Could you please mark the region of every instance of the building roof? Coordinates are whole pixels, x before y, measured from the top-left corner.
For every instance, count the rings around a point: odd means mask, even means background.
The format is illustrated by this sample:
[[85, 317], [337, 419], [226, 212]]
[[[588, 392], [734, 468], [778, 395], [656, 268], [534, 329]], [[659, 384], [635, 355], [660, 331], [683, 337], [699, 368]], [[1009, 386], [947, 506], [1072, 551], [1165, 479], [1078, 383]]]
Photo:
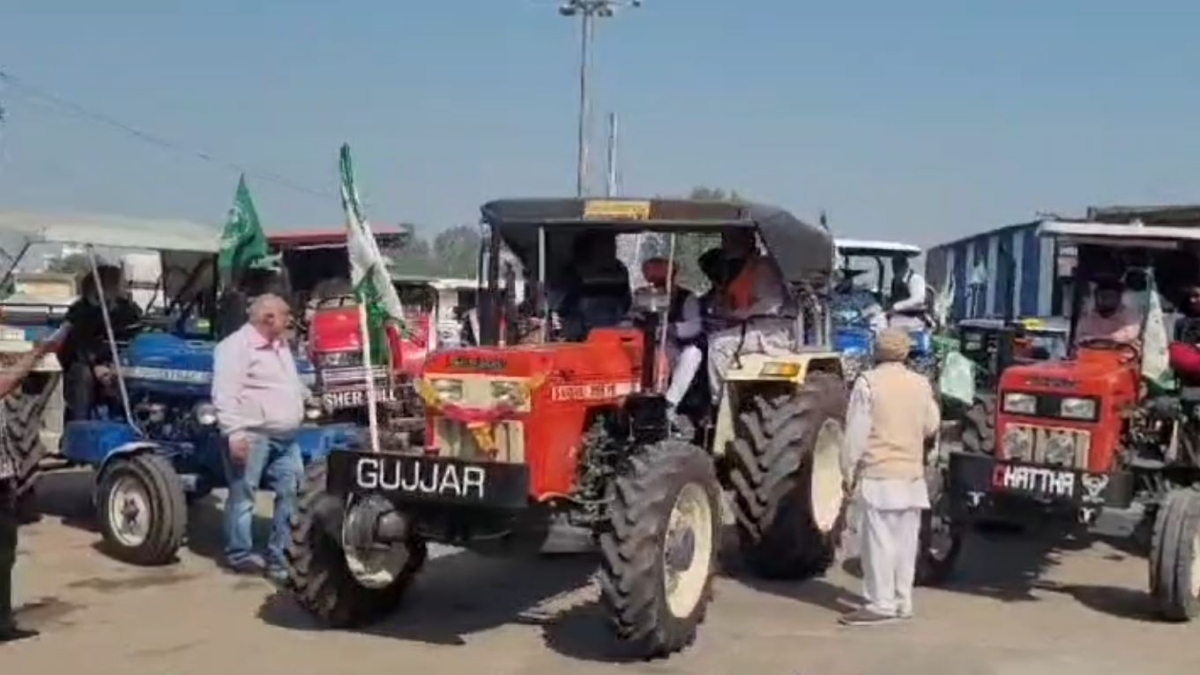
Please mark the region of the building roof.
[[138, 249], [162, 251], [219, 252], [221, 230], [217, 227], [183, 220], [134, 218], [122, 216], [87, 214], [41, 214], [17, 212], [0, 212], [0, 233], [19, 237], [29, 244], [45, 243], [67, 245], [91, 245], [103, 248]]

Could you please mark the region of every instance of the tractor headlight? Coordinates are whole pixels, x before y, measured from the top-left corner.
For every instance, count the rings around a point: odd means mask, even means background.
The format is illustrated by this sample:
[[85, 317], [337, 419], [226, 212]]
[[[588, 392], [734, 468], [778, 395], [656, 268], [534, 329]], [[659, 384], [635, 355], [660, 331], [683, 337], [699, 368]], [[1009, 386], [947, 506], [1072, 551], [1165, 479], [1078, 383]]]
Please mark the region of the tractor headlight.
[[462, 400], [463, 396], [463, 381], [455, 379], [433, 379], [430, 383], [438, 399], [442, 403], [456, 403]]
[[195, 406], [194, 412], [197, 422], [203, 426], [211, 426], [216, 424], [218, 420], [216, 407], [210, 403], [200, 403]]
[[778, 362], [765, 362], [760, 373], [760, 377], [785, 378], [792, 378], [798, 376], [800, 371], [800, 363]]
[[353, 367], [362, 365], [362, 354], [358, 351], [341, 351], [337, 352], [321, 352], [314, 354], [314, 366], [330, 368]]
[[1096, 401], [1092, 399], [1074, 398], [1065, 398], [1061, 400], [1060, 416], [1070, 419], [1085, 420], [1095, 420], [1097, 416], [1097, 412]]
[[1006, 393], [1003, 398], [1003, 411], [1012, 414], [1017, 414], [1032, 415], [1036, 413], [1036, 397], [1030, 394], [1018, 393]]
[[513, 408], [520, 408], [529, 400], [529, 389], [524, 383], [513, 381], [493, 381], [491, 384], [491, 395], [498, 403], [507, 405]]

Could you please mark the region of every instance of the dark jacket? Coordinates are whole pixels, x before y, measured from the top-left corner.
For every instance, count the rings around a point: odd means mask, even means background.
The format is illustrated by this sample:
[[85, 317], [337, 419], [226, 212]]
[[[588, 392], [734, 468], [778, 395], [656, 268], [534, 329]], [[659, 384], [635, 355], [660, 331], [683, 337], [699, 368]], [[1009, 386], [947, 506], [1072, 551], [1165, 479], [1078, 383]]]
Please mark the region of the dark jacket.
[[[95, 365], [112, 363], [112, 354], [104, 324], [103, 313], [99, 305], [90, 303], [80, 298], [68, 309], [65, 319], [72, 327], [59, 353], [63, 369], [67, 369], [73, 364], [79, 362]], [[128, 342], [135, 336], [142, 319], [142, 312], [133, 302], [125, 298], [117, 298], [108, 310], [117, 342]]]

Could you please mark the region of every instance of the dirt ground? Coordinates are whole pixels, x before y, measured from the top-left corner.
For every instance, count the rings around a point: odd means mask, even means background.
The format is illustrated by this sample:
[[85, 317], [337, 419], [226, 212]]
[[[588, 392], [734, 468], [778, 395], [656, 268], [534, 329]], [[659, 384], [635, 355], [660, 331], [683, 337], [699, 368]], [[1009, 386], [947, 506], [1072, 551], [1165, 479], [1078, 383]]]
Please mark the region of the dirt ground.
[[219, 499], [211, 498], [193, 508], [191, 544], [174, 567], [150, 570], [124, 566], [98, 552], [88, 507], [87, 474], [54, 476], [43, 485], [42, 506], [50, 515], [23, 531], [17, 582], [22, 621], [44, 632], [35, 640], [0, 647], [0, 667], [5, 675], [50, 673], [148, 675], [181, 675], [223, 673], [487, 673], [491, 675], [532, 675], [614, 673], [876, 674], [1121, 675], [1195, 672], [1200, 666], [1199, 625], [1162, 625], [1148, 615], [1145, 560], [1108, 543], [1053, 545], [1006, 536], [970, 539], [957, 580], [947, 589], [918, 591], [917, 617], [910, 623], [850, 630], [836, 625], [837, 614], [856, 598], [859, 580], [843, 566], [825, 578], [802, 583], [762, 583], [737, 572], [736, 563], [717, 581], [716, 598], [695, 647], [669, 660], [646, 663], [617, 661], [589, 580], [593, 567], [586, 555], [502, 561], [449, 549], [440, 549], [399, 613], [365, 633], [321, 631], [266, 581], [226, 576], [213, 563], [219, 548]]

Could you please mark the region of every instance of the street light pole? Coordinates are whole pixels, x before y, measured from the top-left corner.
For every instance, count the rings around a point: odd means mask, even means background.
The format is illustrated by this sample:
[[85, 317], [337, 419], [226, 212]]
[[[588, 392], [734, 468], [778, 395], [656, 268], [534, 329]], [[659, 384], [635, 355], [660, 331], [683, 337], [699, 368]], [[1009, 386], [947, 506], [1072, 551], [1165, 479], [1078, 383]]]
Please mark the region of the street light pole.
[[579, 101], [577, 139], [577, 196], [581, 197], [585, 194], [588, 174], [589, 152], [589, 135], [591, 118], [590, 87], [591, 46], [595, 19], [613, 17], [618, 6], [639, 7], [642, 0], [568, 0], [558, 8], [561, 15], [567, 17], [580, 17], [581, 24], [579, 70]]

